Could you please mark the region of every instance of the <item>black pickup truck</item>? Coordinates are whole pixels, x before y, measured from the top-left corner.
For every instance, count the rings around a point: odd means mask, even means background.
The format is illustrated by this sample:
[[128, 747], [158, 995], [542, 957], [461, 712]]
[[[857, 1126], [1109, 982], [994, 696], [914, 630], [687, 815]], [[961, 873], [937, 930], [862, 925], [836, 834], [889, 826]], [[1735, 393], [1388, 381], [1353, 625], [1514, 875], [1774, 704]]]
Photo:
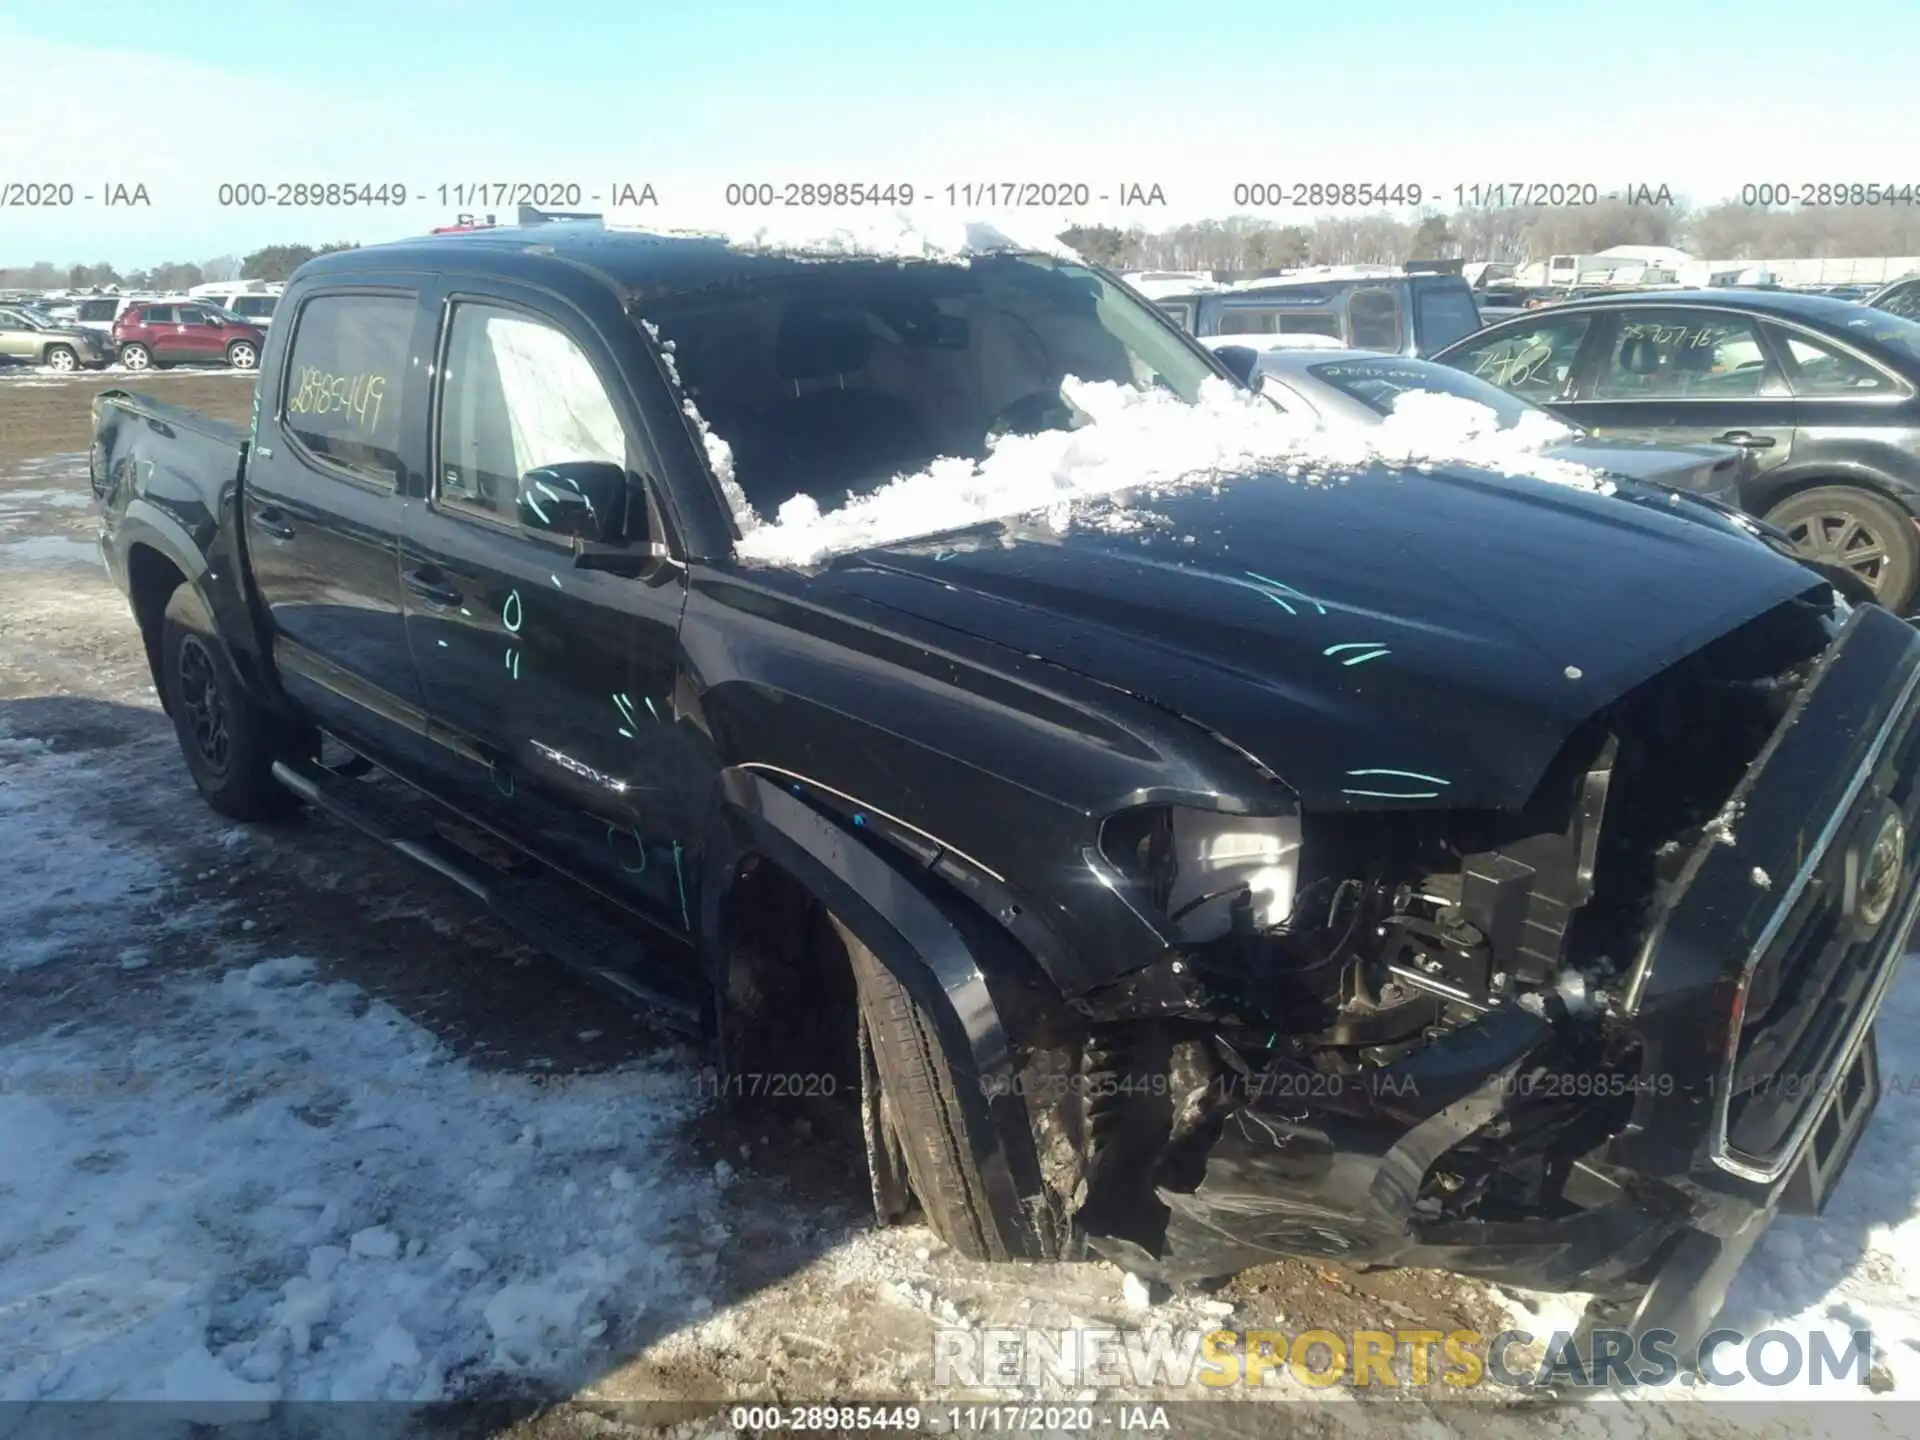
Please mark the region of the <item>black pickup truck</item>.
[[347, 819], [469, 890], [557, 956], [713, 1041], [730, 1077], [841, 1077], [866, 1099], [861, 1121], [881, 1223], [919, 1207], [953, 1246], [975, 1258], [1102, 1256], [1168, 1283], [1220, 1275], [1283, 1255], [1429, 1267], [1595, 1296], [1594, 1319], [1695, 1336], [1769, 1218], [1822, 1205], [1880, 1094], [1872, 1029], [1919, 905], [1920, 636], [1725, 509], [1625, 481], [1606, 494], [1480, 471], [1367, 466], [1318, 484], [1240, 472], [1158, 492], [1146, 531], [1013, 517], [794, 565], [743, 559], [745, 528], [800, 495], [822, 506], [943, 457], [986, 457], [991, 435], [1084, 425], [1062, 393], [1067, 376], [1196, 396], [1231, 377], [1221, 362], [1104, 270], [990, 244], [962, 260], [800, 254], [570, 223], [405, 241], [317, 258], [290, 282], [264, 354], [250, 435], [119, 390], [98, 397], [92, 467], [110, 569], [128, 597], [196, 785], [224, 813], [266, 819], [302, 801]]

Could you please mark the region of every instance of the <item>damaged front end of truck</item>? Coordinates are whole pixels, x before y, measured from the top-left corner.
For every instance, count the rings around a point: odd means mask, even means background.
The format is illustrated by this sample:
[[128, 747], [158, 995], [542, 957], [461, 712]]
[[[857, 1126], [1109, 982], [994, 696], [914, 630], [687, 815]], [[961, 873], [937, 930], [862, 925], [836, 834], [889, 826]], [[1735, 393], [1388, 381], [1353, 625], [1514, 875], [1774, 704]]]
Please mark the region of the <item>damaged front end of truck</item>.
[[1431, 797], [1431, 776], [1389, 771], [1348, 781], [1357, 804], [1250, 818], [1148, 804], [1107, 817], [1088, 866], [1175, 941], [1154, 963], [1076, 997], [1067, 1011], [1016, 1038], [1042, 1175], [1084, 1244], [1138, 1274], [1173, 1282], [1223, 1275], [1283, 1256], [1436, 1268], [1545, 1290], [1595, 1292], [1623, 1322], [1695, 1334], [1712, 1319], [1732, 1273], [1774, 1212], [1818, 1210], [1878, 1097], [1871, 1024], [1914, 922], [1920, 806], [1920, 635], [1883, 610], [1849, 608], [1821, 588], [1765, 612], [1611, 702], [1567, 739], [1522, 810], [1462, 810], [1394, 804]]

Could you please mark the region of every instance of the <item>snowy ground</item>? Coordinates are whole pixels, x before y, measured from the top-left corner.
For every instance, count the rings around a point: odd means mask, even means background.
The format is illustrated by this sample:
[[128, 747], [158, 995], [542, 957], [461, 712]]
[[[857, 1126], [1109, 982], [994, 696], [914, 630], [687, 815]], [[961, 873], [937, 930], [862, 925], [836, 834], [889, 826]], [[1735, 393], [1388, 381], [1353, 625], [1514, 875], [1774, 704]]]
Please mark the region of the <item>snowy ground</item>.
[[[823, 1115], [718, 1113], [703, 1097], [701, 1062], [509, 940], [461, 897], [320, 820], [256, 829], [227, 826], [195, 798], [152, 699], [133, 629], [88, 547], [82, 443], [10, 456], [0, 427], [0, 1131], [0, 1402], [0, 1437], [64, 1401], [113, 1397], [194, 1403], [559, 1394], [594, 1401], [929, 1397], [934, 1329], [945, 1326], [1493, 1328], [1506, 1316], [1543, 1333], [1572, 1313], [1566, 1301], [1504, 1295], [1438, 1275], [1281, 1265], [1140, 1312], [1107, 1266], [981, 1267], [958, 1261], [918, 1226], [871, 1231], [853, 1158]], [[1897, 988], [1880, 1031], [1888, 1093], [1826, 1217], [1778, 1223], [1735, 1287], [1729, 1324], [1874, 1331], [1877, 1393], [1849, 1389], [1845, 1423], [1905, 1433], [1899, 1401], [1920, 1391], [1920, 1220], [1914, 1219], [1920, 1112], [1920, 982]], [[1288, 1410], [1307, 1430], [1534, 1436], [1580, 1424], [1595, 1433], [1809, 1432], [1806, 1420], [1685, 1402], [1676, 1391], [1569, 1420], [1489, 1402], [1449, 1408], [1419, 1398]], [[558, 1412], [512, 1435], [586, 1434], [579, 1412]], [[233, 383], [228, 419], [245, 414], [246, 388]], [[1779, 1400], [1781, 1391], [1749, 1384], [1742, 1398]], [[87, 387], [72, 386], [81, 427]]]

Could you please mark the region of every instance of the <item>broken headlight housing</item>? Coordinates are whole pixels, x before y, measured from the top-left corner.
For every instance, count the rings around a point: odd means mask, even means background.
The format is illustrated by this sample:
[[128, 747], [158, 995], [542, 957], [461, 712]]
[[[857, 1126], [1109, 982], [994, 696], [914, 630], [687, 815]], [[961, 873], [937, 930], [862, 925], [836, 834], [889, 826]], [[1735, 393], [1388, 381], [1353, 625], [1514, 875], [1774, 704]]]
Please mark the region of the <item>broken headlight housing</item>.
[[1302, 821], [1296, 811], [1265, 815], [1234, 814], [1178, 805], [1138, 806], [1110, 815], [1101, 827], [1099, 849], [1106, 862], [1141, 890], [1157, 919], [1181, 942], [1200, 943], [1240, 930], [1260, 931], [1284, 924], [1293, 913], [1299, 878]]

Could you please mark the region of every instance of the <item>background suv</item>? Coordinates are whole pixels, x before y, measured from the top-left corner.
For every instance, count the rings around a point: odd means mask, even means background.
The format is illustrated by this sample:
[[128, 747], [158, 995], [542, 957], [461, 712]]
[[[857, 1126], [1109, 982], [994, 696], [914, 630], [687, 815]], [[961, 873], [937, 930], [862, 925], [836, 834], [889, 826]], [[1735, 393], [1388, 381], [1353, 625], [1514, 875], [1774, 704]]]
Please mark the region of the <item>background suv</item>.
[[112, 346], [97, 333], [76, 327], [57, 325], [21, 307], [0, 307], [0, 361], [27, 364], [65, 371], [104, 367], [112, 362], [114, 354]]
[[262, 330], [197, 301], [139, 302], [126, 307], [112, 329], [122, 365], [133, 370], [178, 363], [222, 364], [243, 370], [256, 369], [264, 337]]

